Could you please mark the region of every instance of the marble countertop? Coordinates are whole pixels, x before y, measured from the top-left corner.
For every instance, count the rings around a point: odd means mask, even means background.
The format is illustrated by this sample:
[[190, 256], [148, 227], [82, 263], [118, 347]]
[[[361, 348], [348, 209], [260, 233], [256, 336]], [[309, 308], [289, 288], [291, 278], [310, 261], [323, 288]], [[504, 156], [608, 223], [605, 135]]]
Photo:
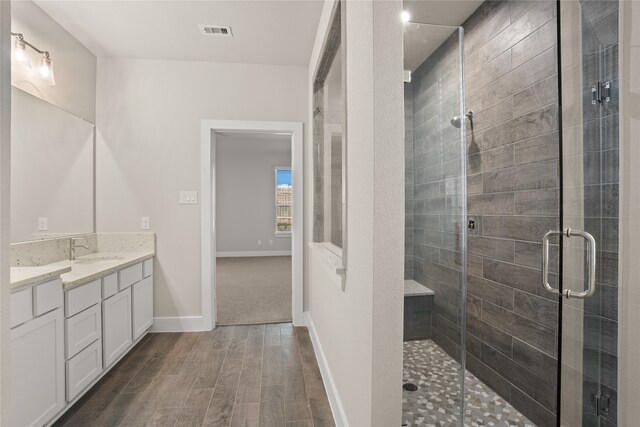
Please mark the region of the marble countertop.
[[40, 282], [50, 278], [61, 276], [64, 290], [68, 290], [87, 283], [99, 278], [153, 257], [156, 252], [148, 251], [124, 252], [98, 252], [79, 257], [74, 261], [65, 260], [41, 266], [25, 267], [11, 267], [11, 290], [19, 287]]
[[50, 279], [55, 279], [63, 274], [71, 271], [71, 266], [52, 265], [25, 267], [10, 267], [10, 278], [11, 290], [24, 286], [46, 281]]

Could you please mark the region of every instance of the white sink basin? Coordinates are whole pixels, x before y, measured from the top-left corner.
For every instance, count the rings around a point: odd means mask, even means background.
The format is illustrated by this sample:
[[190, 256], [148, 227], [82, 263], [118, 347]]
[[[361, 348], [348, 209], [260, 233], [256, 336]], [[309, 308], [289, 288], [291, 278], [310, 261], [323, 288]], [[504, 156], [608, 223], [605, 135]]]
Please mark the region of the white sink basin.
[[94, 264], [106, 262], [110, 262], [120, 260], [124, 258], [120, 256], [97, 256], [95, 257], [79, 259], [74, 261], [75, 264]]

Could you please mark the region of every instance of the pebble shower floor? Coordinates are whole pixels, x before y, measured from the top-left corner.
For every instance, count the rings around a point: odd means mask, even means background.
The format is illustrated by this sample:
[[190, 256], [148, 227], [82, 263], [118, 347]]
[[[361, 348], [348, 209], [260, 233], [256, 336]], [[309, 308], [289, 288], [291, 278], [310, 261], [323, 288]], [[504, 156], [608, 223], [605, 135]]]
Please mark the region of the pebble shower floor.
[[[459, 376], [460, 365], [431, 340], [404, 342], [404, 362], [403, 383], [412, 383], [418, 386], [418, 390], [414, 392], [403, 390], [403, 424], [410, 426], [450, 426], [459, 424]], [[465, 426], [528, 427], [536, 427], [532, 422], [467, 370], [465, 374]]]

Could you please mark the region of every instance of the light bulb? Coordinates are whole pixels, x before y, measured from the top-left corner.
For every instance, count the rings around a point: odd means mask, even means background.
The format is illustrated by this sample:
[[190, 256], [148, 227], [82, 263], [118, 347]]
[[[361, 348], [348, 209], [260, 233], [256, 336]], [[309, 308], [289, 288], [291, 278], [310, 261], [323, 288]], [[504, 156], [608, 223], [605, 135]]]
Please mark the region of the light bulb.
[[25, 43], [22, 39], [16, 38], [14, 44], [14, 58], [19, 62], [24, 62], [27, 60], [26, 47]]
[[50, 58], [45, 57], [44, 55], [41, 59], [40, 64], [38, 70], [39, 75], [44, 78], [50, 77], [51, 73], [51, 68], [52, 64]]
[[40, 77], [46, 81], [49, 85], [55, 85], [55, 81], [53, 73], [53, 67], [51, 59], [45, 54], [41, 58], [39, 67], [38, 68], [38, 73]]
[[410, 14], [406, 11], [403, 11], [401, 14], [401, 21], [404, 23], [409, 22], [411, 18]]

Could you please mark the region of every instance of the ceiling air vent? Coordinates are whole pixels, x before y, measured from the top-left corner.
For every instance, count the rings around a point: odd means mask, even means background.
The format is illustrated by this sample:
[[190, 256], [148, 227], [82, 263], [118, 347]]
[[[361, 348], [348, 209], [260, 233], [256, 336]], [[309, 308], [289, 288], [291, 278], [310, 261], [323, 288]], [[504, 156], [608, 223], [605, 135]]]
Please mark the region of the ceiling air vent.
[[205, 25], [200, 24], [199, 27], [201, 34], [207, 36], [222, 36], [231, 37], [233, 36], [232, 32], [231, 27], [227, 26]]

